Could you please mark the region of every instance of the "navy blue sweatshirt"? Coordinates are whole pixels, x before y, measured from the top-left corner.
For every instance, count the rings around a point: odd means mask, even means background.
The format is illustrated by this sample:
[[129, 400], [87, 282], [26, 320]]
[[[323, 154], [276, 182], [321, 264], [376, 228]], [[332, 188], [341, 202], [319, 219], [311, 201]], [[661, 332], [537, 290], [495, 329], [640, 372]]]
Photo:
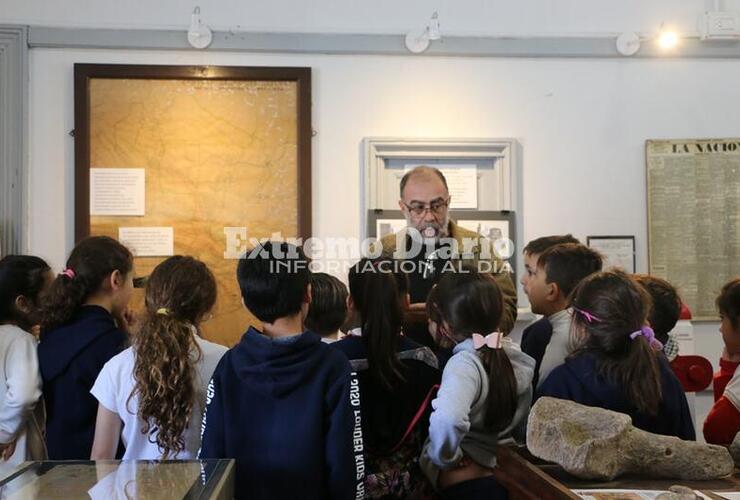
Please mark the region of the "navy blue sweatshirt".
[[41, 332], [38, 350], [40, 370], [43, 382], [43, 394], [47, 413], [46, 436], [49, 460], [90, 460], [98, 403], [90, 391], [103, 365], [127, 345], [127, 335], [116, 327], [113, 317], [107, 310], [98, 306], [82, 306], [69, 323], [49, 331]]
[[523, 352], [531, 357], [536, 361], [533, 380], [533, 387], [537, 388], [539, 377], [539, 371], [546, 348], [549, 343], [553, 333], [553, 328], [547, 317], [543, 317], [523, 330], [522, 336], [520, 344], [522, 352]]
[[236, 497], [253, 500], [286, 498], [347, 500], [364, 496], [364, 461], [360, 411], [359, 406], [359, 388], [346, 356], [322, 342], [317, 334], [310, 332], [284, 339], [271, 339], [251, 327], [237, 345], [226, 353], [217, 366], [207, 392], [207, 407], [203, 422], [201, 458], [232, 458], [236, 460]]
[[657, 415], [653, 416], [639, 412], [628, 400], [622, 388], [598, 375], [595, 354], [582, 353], [565, 360], [564, 364], [554, 369], [540, 387], [536, 397], [547, 396], [571, 400], [584, 405], [603, 408], [629, 415], [632, 419], [634, 426], [648, 432], [679, 437], [686, 440], [695, 440], [695, 431], [684, 391], [664, 356], [657, 356], [661, 375], [662, 400]]

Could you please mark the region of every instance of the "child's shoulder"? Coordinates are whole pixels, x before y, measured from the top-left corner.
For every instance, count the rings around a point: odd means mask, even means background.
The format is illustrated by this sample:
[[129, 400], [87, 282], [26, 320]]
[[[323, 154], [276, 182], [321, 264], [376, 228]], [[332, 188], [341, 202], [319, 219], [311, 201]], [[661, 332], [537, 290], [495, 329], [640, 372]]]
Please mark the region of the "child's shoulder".
[[331, 344], [320, 342], [317, 347], [318, 351], [318, 355], [324, 359], [324, 362], [333, 367], [348, 368], [350, 367], [349, 360], [345, 352], [336, 346], [342, 340]]
[[316, 374], [323, 374], [322, 378], [331, 384], [335, 382], [340, 381], [352, 376], [353, 370], [349, 359], [345, 353], [329, 344], [318, 342], [316, 357], [317, 355], [316, 364], [320, 367]]
[[205, 356], [212, 355], [223, 356], [230, 349], [220, 344], [209, 341], [199, 336], [196, 336], [196, 342]]
[[331, 350], [335, 350], [340, 352], [348, 359], [365, 358], [364, 347], [360, 338], [352, 335], [349, 335], [341, 339], [328, 345]]
[[458, 373], [465, 372], [469, 373], [478, 372], [486, 372], [479, 355], [475, 351], [461, 350], [454, 353], [450, 359], [447, 362], [444, 368], [443, 373], [447, 375], [454, 373]]
[[90, 345], [100, 353], [105, 353], [106, 356], [113, 352], [118, 353], [128, 347], [130, 340], [128, 334], [113, 324], [109, 329], [98, 331], [97, 335], [93, 335]]
[[5, 324], [0, 326], [0, 338], [3, 344], [8, 345], [12, 343], [21, 342], [36, 343], [36, 339], [33, 335], [17, 326], [13, 325]]
[[112, 357], [104, 364], [104, 369], [118, 371], [127, 368], [133, 369], [135, 362], [135, 353], [133, 347], [128, 347]]
[[537, 389], [539, 395], [560, 395], [566, 393], [570, 394], [573, 391], [583, 391], [590, 387], [593, 390], [606, 390], [609, 384], [598, 373], [596, 365], [597, 362], [596, 357], [588, 353], [578, 353], [569, 357], [561, 364], [552, 369], [545, 379], [541, 381]]
[[131, 346], [112, 357], [104, 363], [96, 378], [95, 385], [104, 384], [109, 384], [113, 387], [119, 387], [122, 382], [127, 382], [132, 379], [135, 365], [135, 352]]

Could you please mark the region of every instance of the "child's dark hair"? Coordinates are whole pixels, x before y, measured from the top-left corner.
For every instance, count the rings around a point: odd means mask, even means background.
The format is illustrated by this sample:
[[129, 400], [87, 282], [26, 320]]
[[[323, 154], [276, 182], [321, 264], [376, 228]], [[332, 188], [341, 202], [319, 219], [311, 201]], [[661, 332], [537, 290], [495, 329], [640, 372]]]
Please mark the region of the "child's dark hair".
[[547, 283], [556, 283], [564, 297], [567, 297], [582, 279], [602, 269], [603, 260], [602, 255], [590, 248], [578, 243], [567, 243], [553, 246], [544, 251], [538, 259], [538, 267], [545, 271]]
[[306, 298], [306, 294], [310, 279], [309, 262], [301, 249], [289, 243], [268, 241], [247, 252], [239, 262], [237, 269], [237, 278], [245, 306], [263, 323], [274, 323], [277, 319], [298, 314]]
[[662, 399], [661, 386], [661, 377], [657, 357], [647, 338], [641, 335], [631, 338], [631, 334], [640, 330], [645, 325], [651, 306], [651, 299], [647, 291], [621, 269], [596, 273], [586, 278], [576, 287], [572, 296], [573, 316], [573, 327], [587, 334], [579, 351], [595, 354], [599, 374], [625, 391], [627, 398], [639, 411], [656, 416]]
[[556, 245], [571, 243], [576, 244], [580, 244], [579, 240], [570, 234], [564, 235], [554, 235], [541, 237], [530, 241], [523, 249], [523, 254], [541, 254], [548, 249]]
[[49, 265], [42, 259], [34, 256], [18, 255], [8, 255], [0, 260], [0, 324], [13, 323], [25, 330], [29, 330], [35, 321], [17, 308], [16, 301], [19, 296], [24, 296], [36, 309], [40, 305], [39, 296], [45, 284], [45, 277], [50, 269]]
[[69, 322], [79, 307], [93, 294], [99, 290], [103, 283], [114, 271], [118, 271], [124, 276], [131, 272], [133, 265], [133, 257], [130, 251], [115, 239], [105, 236], [92, 236], [84, 239], [74, 247], [67, 261], [66, 267], [69, 272], [58, 275], [52, 284], [45, 298], [41, 314], [41, 325], [43, 330], [50, 330]]
[[347, 315], [347, 306], [348, 290], [345, 284], [335, 277], [325, 273], [313, 273], [310, 280], [312, 297], [307, 316], [305, 320], [306, 327], [322, 336], [330, 335], [336, 332], [345, 322]]
[[[460, 340], [469, 338], [475, 333], [486, 335], [497, 330], [503, 313], [503, 297], [497, 284], [489, 275], [477, 272], [473, 269], [466, 269], [467, 273], [444, 273], [430, 297], [439, 315], [450, 327], [452, 337]], [[517, 407], [517, 384], [513, 368], [507, 355], [503, 349], [491, 349], [484, 345], [478, 352], [487, 371], [489, 380], [485, 426], [493, 432], [500, 432], [510, 425]]]
[[721, 315], [728, 318], [731, 324], [733, 329], [737, 329], [740, 325], [740, 276], [728, 282], [722, 287], [721, 291], [716, 300], [716, 305]]
[[196, 364], [202, 354], [194, 338], [195, 327], [214, 306], [217, 298], [217, 289], [215, 277], [203, 262], [187, 256], [172, 256], [159, 264], [148, 279], [145, 294], [145, 315], [140, 329], [133, 338], [133, 347], [136, 354], [133, 375], [135, 383], [134, 389], [128, 399], [138, 396], [138, 415], [143, 420], [142, 433], [153, 435], [165, 459], [185, 449], [185, 434], [196, 398]]
[[636, 274], [632, 276], [639, 284], [645, 288], [650, 295], [652, 300], [652, 307], [648, 319], [657, 339], [664, 344], [669, 340], [669, 333], [675, 326], [680, 317], [681, 307], [681, 301], [677, 291], [668, 281], [657, 277], [643, 274]]
[[402, 300], [408, 290], [408, 277], [398, 269], [397, 261], [387, 259], [373, 260], [365, 258], [356, 263], [349, 271], [349, 290], [354, 306], [359, 312], [362, 331], [362, 340], [367, 352], [370, 373], [386, 388], [391, 389], [404, 380], [401, 371], [401, 364], [396, 355], [400, 341], [403, 319]]

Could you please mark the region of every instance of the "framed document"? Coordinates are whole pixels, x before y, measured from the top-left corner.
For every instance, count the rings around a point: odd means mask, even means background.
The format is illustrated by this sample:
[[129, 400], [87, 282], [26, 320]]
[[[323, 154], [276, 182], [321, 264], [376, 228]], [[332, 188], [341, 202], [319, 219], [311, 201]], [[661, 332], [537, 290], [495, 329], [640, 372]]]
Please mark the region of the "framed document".
[[603, 269], [614, 267], [619, 268], [628, 273], [632, 274], [636, 273], [635, 241], [635, 236], [587, 236], [587, 245], [592, 248], [600, 252], [604, 257]]
[[246, 227], [247, 238], [268, 238], [277, 232], [284, 238], [311, 236], [311, 68], [218, 67], [75, 64], [75, 240], [91, 235], [106, 235], [127, 242], [134, 252], [136, 276], [145, 276], [170, 253], [192, 255], [208, 265], [218, 282], [218, 297], [213, 319], [203, 325], [207, 338], [229, 346], [236, 343], [252, 319], [244, 309], [235, 276], [237, 260], [226, 257], [226, 228]]

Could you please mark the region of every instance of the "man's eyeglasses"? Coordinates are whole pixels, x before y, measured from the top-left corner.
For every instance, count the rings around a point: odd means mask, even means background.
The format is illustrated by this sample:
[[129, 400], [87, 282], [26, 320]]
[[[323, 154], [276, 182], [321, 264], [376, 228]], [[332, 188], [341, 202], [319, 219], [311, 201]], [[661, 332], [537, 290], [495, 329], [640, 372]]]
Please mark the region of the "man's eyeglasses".
[[432, 214], [437, 215], [441, 215], [448, 206], [451, 198], [445, 200], [434, 201], [428, 205], [420, 203], [413, 203], [409, 205], [404, 202], [402, 202], [407, 209], [415, 216], [419, 217], [424, 215], [428, 209]]

